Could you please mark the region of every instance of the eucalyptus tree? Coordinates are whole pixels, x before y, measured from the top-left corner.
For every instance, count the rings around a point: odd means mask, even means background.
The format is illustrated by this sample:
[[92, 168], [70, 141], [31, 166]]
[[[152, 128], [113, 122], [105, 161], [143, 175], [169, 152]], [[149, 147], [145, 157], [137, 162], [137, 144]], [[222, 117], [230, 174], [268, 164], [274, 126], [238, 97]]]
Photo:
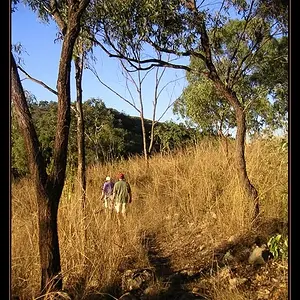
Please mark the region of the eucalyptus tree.
[[37, 202], [38, 206], [39, 238], [39, 249], [41, 269], [41, 293], [60, 290], [62, 287], [62, 281], [60, 255], [57, 222], [58, 209], [61, 195], [64, 185], [66, 169], [68, 143], [70, 120], [70, 76], [72, 56], [75, 43], [80, 31], [80, 20], [89, 3], [89, 0], [83, 0], [79, 1], [71, 0], [67, 2], [66, 18], [63, 18], [60, 8], [63, 1], [57, 1], [53, 0], [47, 1], [27, 0], [23, 2], [28, 5], [35, 11], [37, 11], [40, 17], [47, 21], [51, 18], [56, 22], [63, 37], [58, 69], [57, 84], [57, 91], [58, 105], [56, 131], [53, 154], [53, 163], [51, 169], [47, 172], [44, 156], [41, 150], [40, 144], [20, 79], [16, 63], [13, 55], [11, 53], [11, 74], [12, 88], [11, 95], [18, 118], [18, 124], [25, 140], [30, 172], [35, 184]]
[[[153, 67], [166, 67], [183, 69], [192, 74], [199, 74], [212, 82], [216, 93], [220, 99], [224, 99], [234, 113], [236, 129], [236, 167], [240, 182], [245, 193], [254, 202], [253, 219], [259, 215], [259, 202], [258, 191], [251, 183], [247, 173], [245, 156], [246, 118], [246, 113], [250, 103], [254, 103], [255, 99], [247, 99], [239, 96], [240, 82], [247, 82], [247, 78], [253, 74], [258, 63], [268, 63], [265, 55], [269, 45], [278, 35], [287, 36], [288, 5], [286, 1], [238, 0], [232, 0], [216, 2], [185, 0], [148, 0], [136, 1], [132, 0], [124, 1], [119, 0], [105, 1], [98, 0], [94, 15], [95, 19], [93, 40], [111, 57], [115, 57], [127, 60], [133, 69], [140, 69], [147, 70]], [[151, 47], [161, 52], [171, 54], [175, 57], [198, 58], [204, 62], [196, 68], [192, 68], [186, 63], [178, 64], [146, 56], [141, 60], [136, 59], [134, 55], [135, 51], [146, 48]], [[230, 27], [230, 31], [225, 31], [224, 26]], [[251, 85], [247, 87], [251, 89]]]
[[[237, 83], [235, 90], [238, 96], [245, 104], [247, 131], [249, 136], [258, 134], [262, 131], [280, 129], [284, 129], [287, 121], [288, 101], [288, 67], [287, 62], [288, 46], [286, 37], [281, 37], [270, 42], [266, 51], [257, 53], [256, 65], [253, 64], [253, 71], [251, 76], [246, 76]], [[222, 136], [235, 128], [235, 119], [234, 114], [225, 98], [217, 93], [212, 82], [202, 75], [189, 72], [187, 74], [188, 85], [174, 105], [174, 112], [184, 117], [188, 117], [204, 131]], [[235, 41], [231, 36], [232, 26], [239, 27], [239, 21], [234, 20], [229, 22], [223, 26], [223, 34], [229, 37], [226, 41], [226, 47], [230, 49]], [[198, 68], [204, 62], [196, 57], [192, 57], [189, 66], [193, 69]], [[222, 68], [222, 62], [216, 62], [217, 68]], [[264, 60], [262, 56], [266, 56]], [[242, 30], [242, 23], [240, 27]]]

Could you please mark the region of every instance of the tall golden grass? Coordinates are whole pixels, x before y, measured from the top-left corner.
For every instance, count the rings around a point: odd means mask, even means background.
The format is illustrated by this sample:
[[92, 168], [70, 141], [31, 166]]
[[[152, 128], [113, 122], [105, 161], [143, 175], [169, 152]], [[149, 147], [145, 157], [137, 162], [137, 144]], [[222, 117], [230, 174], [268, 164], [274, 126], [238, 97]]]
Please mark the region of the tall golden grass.
[[[189, 258], [184, 255], [183, 244], [198, 243], [197, 236], [201, 232], [201, 245], [207, 247], [215, 244], [235, 234], [249, 230], [251, 223], [251, 203], [243, 196], [234, 167], [234, 143], [229, 141], [228, 154], [224, 149], [224, 145], [216, 140], [206, 140], [192, 148], [178, 151], [174, 154], [159, 154], [151, 158], [148, 169], [143, 157], [137, 157], [111, 164], [92, 166], [87, 169], [86, 218], [83, 217], [82, 206], [73, 186], [76, 182], [70, 182], [67, 178], [60, 203], [58, 217], [60, 252], [64, 288], [74, 295], [72, 299], [82, 299], [86, 293], [117, 293], [120, 285], [120, 273], [130, 267], [151, 267], [142, 242], [148, 233], [154, 233], [163, 237], [160, 241], [167, 251], [177, 253], [177, 260], [182, 259], [182, 264], [188, 263]], [[38, 293], [40, 280], [37, 219], [37, 208], [33, 184], [29, 177], [12, 184], [11, 211], [12, 215], [11, 228], [11, 287], [13, 295], [18, 295], [20, 299], [36, 299]], [[260, 139], [246, 145], [246, 157], [248, 174], [252, 183], [259, 190], [261, 218], [278, 218], [286, 221], [288, 217], [288, 159], [287, 150], [281, 147], [278, 139], [266, 140]], [[132, 185], [133, 201], [129, 208], [126, 220], [119, 227], [114, 216], [110, 217], [105, 214], [100, 199], [101, 187], [107, 174], [114, 178], [119, 171], [125, 173], [127, 181]], [[88, 238], [85, 243], [85, 231]], [[84, 273], [86, 277], [83, 282]]]

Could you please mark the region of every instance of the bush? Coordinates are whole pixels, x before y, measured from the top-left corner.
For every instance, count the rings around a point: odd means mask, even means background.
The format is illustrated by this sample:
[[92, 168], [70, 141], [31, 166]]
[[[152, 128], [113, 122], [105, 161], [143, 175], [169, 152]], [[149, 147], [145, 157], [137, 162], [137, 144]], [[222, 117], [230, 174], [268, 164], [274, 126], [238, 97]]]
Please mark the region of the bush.
[[288, 256], [288, 237], [280, 234], [276, 234], [271, 237], [267, 243], [271, 253], [272, 253], [275, 259], [279, 258], [280, 257], [284, 259], [286, 259]]

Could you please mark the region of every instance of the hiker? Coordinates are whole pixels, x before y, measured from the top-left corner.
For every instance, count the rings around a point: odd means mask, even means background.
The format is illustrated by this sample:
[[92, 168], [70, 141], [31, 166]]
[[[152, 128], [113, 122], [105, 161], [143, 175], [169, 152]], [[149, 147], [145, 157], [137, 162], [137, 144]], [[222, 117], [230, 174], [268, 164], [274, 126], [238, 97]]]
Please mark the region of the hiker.
[[106, 212], [114, 210], [113, 209], [113, 192], [114, 184], [109, 176], [107, 176], [102, 188], [101, 200], [104, 200], [104, 205]]
[[123, 173], [119, 173], [118, 176], [118, 181], [114, 184], [113, 193], [113, 198], [112, 196], [115, 205], [115, 209], [118, 216], [121, 212], [124, 218], [126, 216], [127, 204], [132, 202], [132, 198], [131, 187], [129, 183], [125, 180], [125, 177]]

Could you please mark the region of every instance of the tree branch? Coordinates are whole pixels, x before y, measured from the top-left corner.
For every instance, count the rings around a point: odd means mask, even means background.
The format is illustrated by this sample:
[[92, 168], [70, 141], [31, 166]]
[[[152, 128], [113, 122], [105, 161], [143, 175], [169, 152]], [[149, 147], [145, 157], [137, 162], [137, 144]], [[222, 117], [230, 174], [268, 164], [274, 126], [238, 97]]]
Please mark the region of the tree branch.
[[[145, 71], [150, 69], [154, 67], [165, 67], [177, 69], [182, 69], [188, 71], [193, 70], [189, 67], [184, 65], [170, 63], [163, 60], [157, 59], [148, 59], [139, 61], [139, 60], [128, 57], [120, 53], [118, 54], [114, 54], [112, 53], [108, 50], [96, 39], [92, 37], [88, 38], [92, 41], [97, 45], [110, 57], [117, 58], [125, 60], [127, 60], [130, 64], [135, 70], [143, 70]], [[150, 64], [149, 66], [145, 67], [140, 67], [134, 64]]]
[[[256, 42], [248, 53], [244, 57], [241, 61], [241, 62], [236, 71], [232, 79], [233, 79], [231, 88], [232, 87], [234, 86], [238, 79], [248, 68], [250, 64], [252, 59], [256, 56], [258, 52], [262, 47], [258, 48], [254, 53], [254, 54], [252, 53], [255, 48], [259, 45], [259, 42]], [[246, 60], [249, 56], [250, 58], [248, 64], [246, 64], [244, 68], [241, 71], [241, 68], [243, 64]], [[239, 76], [238, 77], [239, 70], [240, 72]]]
[[218, 80], [219, 81], [220, 79], [212, 60], [212, 56], [211, 51], [208, 34], [207, 33], [205, 24], [204, 20], [200, 20], [200, 24], [199, 27], [201, 34], [201, 43], [204, 50], [205, 55], [204, 60], [209, 71], [209, 77], [212, 79]]
[[50, 7], [51, 11], [50, 12], [53, 17], [55, 20], [63, 35], [65, 35], [66, 34], [67, 26], [65, 22], [61, 16], [61, 15], [58, 9], [57, 2], [56, 0], [51, 0], [50, 3]]
[[[229, 87], [230, 85], [230, 76], [231, 68], [233, 64], [233, 60], [234, 60], [237, 54], [241, 41], [243, 38], [246, 31], [247, 26], [250, 22], [250, 18], [253, 6], [253, 2], [252, 0], [249, 13], [246, 17], [245, 20], [245, 24], [242, 32], [237, 42], [237, 44], [235, 48], [235, 50], [230, 60], [230, 63], [227, 72], [226, 82]], [[238, 72], [236, 72], [232, 78], [232, 82], [236, 81], [235, 80], [236, 75], [237, 77]], [[240, 67], [239, 65], [239, 67], [238, 70]]]
[[96, 70], [90, 66], [88, 68], [95, 76], [99, 82], [112, 92], [122, 99], [127, 103], [133, 107], [138, 113], [140, 113], [139, 109], [133, 104], [128, 100], [114, 90], [102, 81], [98, 75]]
[[205, 61], [205, 56], [202, 54], [198, 52], [193, 50], [185, 51], [186, 52], [175, 51], [171, 49], [161, 47], [149, 39], [146, 41], [155, 49], [160, 52], [163, 52], [169, 54], [173, 54], [180, 57], [180, 56], [187, 57], [193, 56], [201, 59]]
[[120, 59], [121, 60], [119, 60], [122, 67], [123, 68], [122, 71], [121, 70], [123, 76], [125, 77], [126, 81], [126, 87], [129, 93], [132, 100], [132, 102], [136, 107], [135, 101], [130, 88], [129, 89], [128, 81], [130, 81], [135, 87], [137, 91], [138, 92], [139, 92], [138, 87], [132, 76], [125, 66], [124, 63], [124, 61]]
[[57, 91], [56, 91], [47, 85], [43, 82], [34, 78], [27, 73], [24, 69], [19, 66], [17, 66], [18, 69], [24, 73], [24, 74], [28, 77], [24, 79], [29, 79], [41, 85], [48, 90], [57, 96], [58, 95]]
[[173, 105], [177, 99], [174, 100], [174, 101], [169, 104], [159, 118], [156, 122], [156, 123], [160, 121], [169, 109], [169, 108], [173, 106]]

